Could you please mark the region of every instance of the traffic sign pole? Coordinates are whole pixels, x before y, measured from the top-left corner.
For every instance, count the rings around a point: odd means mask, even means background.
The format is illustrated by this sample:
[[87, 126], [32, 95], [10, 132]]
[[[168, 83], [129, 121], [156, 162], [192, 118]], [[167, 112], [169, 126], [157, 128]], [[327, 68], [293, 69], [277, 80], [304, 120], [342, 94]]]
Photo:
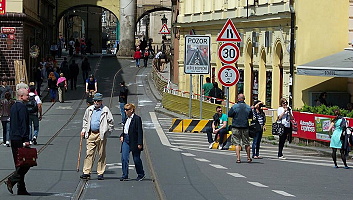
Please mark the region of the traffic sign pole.
[[228, 117], [229, 105], [229, 100], [230, 102], [229, 97], [229, 87], [226, 87], [226, 94], [227, 98], [226, 103], [226, 113]]
[[203, 96], [202, 92], [203, 80], [203, 75], [200, 75], [200, 94], [201, 92], [200, 97], [200, 121], [202, 118], [202, 106]]

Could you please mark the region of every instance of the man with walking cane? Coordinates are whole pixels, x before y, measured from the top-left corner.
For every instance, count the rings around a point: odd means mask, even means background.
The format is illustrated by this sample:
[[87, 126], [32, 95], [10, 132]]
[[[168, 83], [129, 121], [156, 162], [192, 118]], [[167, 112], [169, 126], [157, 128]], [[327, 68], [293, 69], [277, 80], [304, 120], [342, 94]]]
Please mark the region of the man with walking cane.
[[87, 139], [86, 146], [86, 155], [83, 168], [83, 174], [79, 177], [82, 179], [90, 179], [91, 169], [93, 164], [96, 151], [97, 150], [99, 155], [97, 168], [98, 180], [104, 180], [103, 174], [104, 174], [106, 166], [106, 147], [107, 137], [110, 135], [114, 128], [114, 120], [112, 114], [110, 110], [107, 106], [103, 106], [103, 95], [100, 93], [96, 93], [93, 98], [94, 104], [88, 107], [85, 112], [83, 119], [83, 128], [81, 132], [81, 137], [85, 137]]

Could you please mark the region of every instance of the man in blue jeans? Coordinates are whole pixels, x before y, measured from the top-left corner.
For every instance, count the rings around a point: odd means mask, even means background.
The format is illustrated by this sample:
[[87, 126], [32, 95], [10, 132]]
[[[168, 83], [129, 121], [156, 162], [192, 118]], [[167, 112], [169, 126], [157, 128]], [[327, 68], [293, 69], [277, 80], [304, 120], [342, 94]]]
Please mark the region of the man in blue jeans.
[[[227, 142], [223, 143], [224, 137], [227, 133], [227, 127], [228, 117], [226, 114], [222, 113], [222, 108], [221, 106], [217, 106], [215, 115], [213, 117], [212, 127], [207, 128], [206, 131], [208, 138], [208, 142], [210, 143], [209, 148], [212, 149], [212, 147], [218, 136], [219, 134], [219, 147], [217, 147], [221, 150], [225, 144]], [[212, 137], [212, 133], [215, 133], [215, 138], [213, 141]]]
[[124, 125], [123, 132], [120, 136], [120, 141], [122, 142], [121, 151], [122, 172], [122, 176], [119, 181], [125, 181], [129, 180], [128, 176], [129, 172], [129, 160], [130, 150], [132, 154], [137, 174], [138, 175], [136, 179], [138, 181], [142, 181], [145, 177], [145, 173], [143, 169], [143, 165], [140, 156], [143, 149], [143, 135], [142, 122], [141, 117], [135, 114], [135, 104], [126, 104], [124, 107], [127, 117], [126, 123]]
[[128, 89], [125, 85], [125, 82], [123, 81], [121, 81], [120, 84], [121, 87], [120, 88], [119, 96], [120, 110], [122, 118], [121, 124], [123, 125], [125, 122], [127, 118], [126, 115], [124, 108], [125, 104], [127, 104]]

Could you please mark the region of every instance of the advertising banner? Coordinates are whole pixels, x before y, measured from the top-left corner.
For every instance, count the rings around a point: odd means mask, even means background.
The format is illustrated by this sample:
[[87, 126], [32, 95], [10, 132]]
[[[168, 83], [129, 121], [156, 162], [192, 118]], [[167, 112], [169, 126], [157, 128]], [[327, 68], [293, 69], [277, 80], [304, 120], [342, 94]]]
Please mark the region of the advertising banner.
[[[298, 126], [298, 130], [297, 132], [293, 132], [293, 137], [319, 141], [330, 142], [329, 132], [328, 130], [331, 123], [331, 120], [336, 117], [334, 116], [325, 115], [308, 113], [295, 112], [294, 110], [293, 114], [296, 122], [297, 122]], [[351, 126], [353, 125], [353, 119], [351, 118], [346, 118], [350, 127]]]
[[0, 15], [2, 15], [6, 14], [6, 0], [0, 0]]

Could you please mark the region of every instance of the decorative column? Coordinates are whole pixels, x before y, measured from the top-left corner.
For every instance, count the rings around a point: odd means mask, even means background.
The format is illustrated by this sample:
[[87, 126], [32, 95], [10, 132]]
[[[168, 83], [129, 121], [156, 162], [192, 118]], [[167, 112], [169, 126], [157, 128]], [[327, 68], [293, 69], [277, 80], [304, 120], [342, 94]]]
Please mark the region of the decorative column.
[[120, 3], [120, 20], [119, 18], [120, 25], [120, 29], [119, 50], [117, 54], [117, 55], [122, 56], [132, 56], [135, 46], [135, 26], [136, 4], [136, 0], [121, 0]]

